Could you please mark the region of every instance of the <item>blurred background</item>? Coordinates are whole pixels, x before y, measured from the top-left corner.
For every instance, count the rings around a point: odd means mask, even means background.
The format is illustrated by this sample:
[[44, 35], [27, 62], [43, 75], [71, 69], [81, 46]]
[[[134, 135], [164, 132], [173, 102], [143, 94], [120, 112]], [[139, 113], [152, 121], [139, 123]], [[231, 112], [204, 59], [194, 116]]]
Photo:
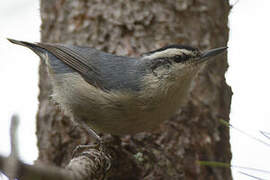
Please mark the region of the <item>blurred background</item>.
[[[40, 41], [40, 34], [39, 30], [40, 26], [39, 1], [33, 0], [11, 0], [11, 1], [0, 1], [0, 51], [1, 55], [0, 66], [0, 141], [0, 154], [8, 156], [10, 150], [9, 139], [9, 125], [11, 116], [15, 113], [19, 115], [20, 119], [19, 132], [19, 146], [20, 158], [27, 163], [32, 163], [37, 157], [38, 153], [36, 145], [35, 126], [35, 118], [38, 106], [38, 72], [39, 58], [33, 53], [25, 48], [13, 45], [6, 40], [6, 37], [34, 42]], [[269, 68], [270, 64], [270, 60], [268, 53], [268, 42], [270, 42], [270, 25], [269, 21], [270, 13], [269, 9], [270, 5], [270, 0], [249, 0], [241, 1], [231, 0], [230, 3], [234, 6], [231, 11], [229, 19], [230, 36], [228, 54], [228, 60], [230, 66], [226, 75], [227, 83], [231, 86], [234, 93], [232, 101], [231, 112], [231, 119], [230, 123], [234, 126], [270, 144], [269, 140], [261, 135], [259, 131], [270, 132], [270, 110], [268, 100], [270, 100], [270, 72]], [[270, 151], [269, 147], [252, 139], [231, 128], [231, 141], [233, 157], [232, 165], [253, 168], [270, 171], [269, 165], [270, 159], [269, 153]], [[246, 171], [233, 168], [232, 170], [234, 179], [239, 180], [255, 179], [252, 177], [243, 175], [240, 171], [253, 175], [262, 179], [270, 179], [270, 174], [257, 171]], [[1, 179], [5, 179], [2, 175]]]

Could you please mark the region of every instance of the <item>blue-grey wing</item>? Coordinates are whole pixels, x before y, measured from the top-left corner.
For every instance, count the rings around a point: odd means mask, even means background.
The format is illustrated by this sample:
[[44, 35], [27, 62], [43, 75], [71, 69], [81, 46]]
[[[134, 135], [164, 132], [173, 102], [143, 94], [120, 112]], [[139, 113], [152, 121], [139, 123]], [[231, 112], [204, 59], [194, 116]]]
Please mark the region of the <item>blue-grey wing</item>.
[[[38, 43], [37, 45], [42, 48], [46, 50], [54, 56], [72, 69], [79, 73], [84, 79], [92, 85], [101, 88], [103, 88], [98, 77], [99, 77], [99, 75], [98, 71], [91, 63], [86, 57], [75, 51], [63, 45], [56, 44], [52, 44]], [[55, 68], [57, 67], [61, 67], [61, 65], [57, 66], [56, 62], [50, 62], [53, 64], [55, 63]]]
[[64, 63], [77, 72], [89, 83], [94, 86], [101, 89], [106, 90], [118, 90], [133, 91], [137, 91], [141, 89], [141, 81], [145, 72], [140, 66], [139, 60], [135, 58], [120, 56], [115, 55], [94, 49], [95, 48], [77, 46], [71, 45], [66, 45], [46, 44], [40, 43], [39, 46], [47, 50]]
[[143, 78], [147, 72], [149, 73], [147, 62], [140, 58], [139, 59], [135, 58], [120, 56], [115, 55], [94, 49], [95, 48], [77, 46], [71, 45], [51, 44], [47, 43], [32, 43], [10, 39], [8, 39], [10, 42], [27, 47], [34, 51], [38, 55], [42, 58], [42, 54], [47, 53], [49, 63], [56, 73], [66, 73], [77, 72], [90, 84], [98, 88], [105, 90], [137, 91], [141, 90], [143, 82]]

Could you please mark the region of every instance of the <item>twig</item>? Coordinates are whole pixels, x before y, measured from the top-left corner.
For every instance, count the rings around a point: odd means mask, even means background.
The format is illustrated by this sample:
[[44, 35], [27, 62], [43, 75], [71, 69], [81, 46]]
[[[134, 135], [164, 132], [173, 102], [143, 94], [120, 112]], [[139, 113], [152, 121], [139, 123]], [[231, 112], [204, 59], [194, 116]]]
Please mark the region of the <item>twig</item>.
[[249, 174], [241, 171], [237, 171], [240, 173], [249, 177], [259, 180], [266, 180], [268, 179], [263, 179], [259, 177], [252, 175]]
[[249, 134], [242, 130], [232, 125], [226, 121], [221, 119], [220, 118], [220, 123], [228, 127], [230, 127], [235, 130], [254, 140], [263, 144], [269, 147], [270, 147], [270, 144], [269, 144], [258, 138], [250, 134]]
[[109, 154], [105, 153], [104, 147], [99, 149], [89, 148], [70, 161], [66, 168], [62, 168], [50, 166], [40, 165], [42, 164], [29, 165], [22, 162], [18, 159], [17, 142], [17, 138], [16, 134], [19, 120], [16, 115], [12, 117], [10, 130], [11, 152], [10, 156], [6, 157], [0, 156], [0, 171], [2, 172], [11, 179], [19, 178], [21, 180], [72, 180], [95, 179], [101, 179], [106, 173], [110, 167], [111, 162], [112, 158]]
[[270, 171], [261, 169], [254, 168], [241, 166], [233, 165], [230, 164], [225, 162], [211, 161], [197, 161], [199, 165], [212, 167], [216, 167], [231, 168], [243, 169], [246, 170], [259, 172], [261, 173], [270, 174]]
[[260, 132], [261, 134], [268, 139], [270, 139], [270, 133], [269, 132], [261, 131]]
[[17, 139], [17, 130], [19, 122], [19, 119], [17, 115], [13, 115], [11, 119], [10, 132], [10, 136], [11, 152], [9, 156], [5, 162], [3, 167], [6, 172], [8, 172], [8, 174], [7, 174], [10, 180], [11, 180], [15, 179], [17, 172], [18, 156]]

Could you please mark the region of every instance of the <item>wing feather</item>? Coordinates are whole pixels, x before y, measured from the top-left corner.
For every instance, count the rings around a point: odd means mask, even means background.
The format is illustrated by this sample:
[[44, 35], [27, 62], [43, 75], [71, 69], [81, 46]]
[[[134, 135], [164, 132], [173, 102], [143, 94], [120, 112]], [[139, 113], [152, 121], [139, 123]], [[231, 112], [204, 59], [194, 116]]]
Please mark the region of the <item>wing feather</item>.
[[[98, 71], [95, 67], [90, 64], [88, 59], [69, 48], [61, 45], [54, 45], [42, 43], [38, 43], [37, 45], [42, 48], [46, 49], [60, 60], [76, 71], [80, 74], [81, 74], [84, 79], [89, 83], [94, 86], [101, 88], [99, 81], [97, 78], [99, 75]], [[93, 82], [93, 72], [95, 75], [95, 79]]]

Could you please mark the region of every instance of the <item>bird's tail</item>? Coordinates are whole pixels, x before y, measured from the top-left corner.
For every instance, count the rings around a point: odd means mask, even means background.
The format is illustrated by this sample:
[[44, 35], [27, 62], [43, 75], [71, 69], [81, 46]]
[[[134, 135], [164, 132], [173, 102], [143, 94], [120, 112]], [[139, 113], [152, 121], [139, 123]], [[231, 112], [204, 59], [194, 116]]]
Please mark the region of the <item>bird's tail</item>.
[[44, 49], [40, 48], [37, 44], [31, 43], [24, 41], [20, 41], [8, 38], [7, 37], [8, 42], [9, 40], [10, 42], [15, 44], [24, 46], [30, 49], [38, 55], [40, 56], [43, 52], [44, 54]]

